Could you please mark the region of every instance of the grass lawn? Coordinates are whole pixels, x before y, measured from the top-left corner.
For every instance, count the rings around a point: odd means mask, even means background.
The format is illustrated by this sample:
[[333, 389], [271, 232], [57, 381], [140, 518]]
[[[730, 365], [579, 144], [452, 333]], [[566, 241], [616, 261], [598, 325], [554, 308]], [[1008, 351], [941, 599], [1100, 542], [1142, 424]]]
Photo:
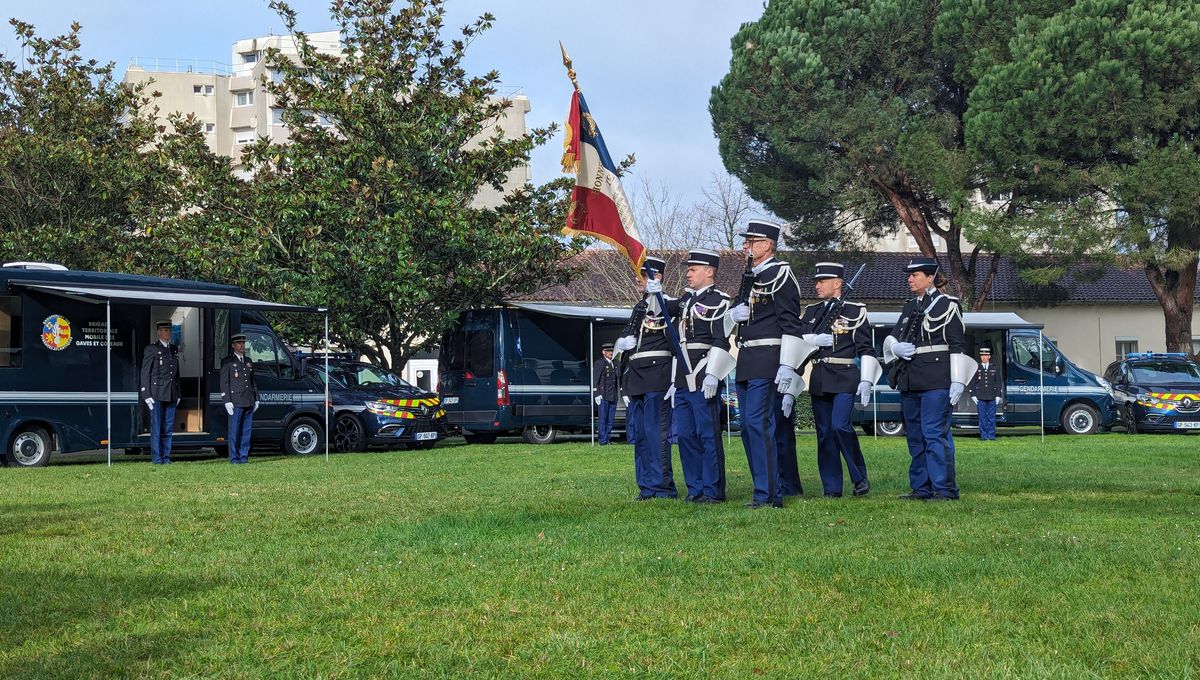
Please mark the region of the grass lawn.
[[210, 459], [159, 467], [140, 462], [53, 465], [41, 470], [0, 469], [0, 677], [221, 676], [610, 676], [964, 676], [1059, 677], [1124, 676], [1196, 677], [1200, 670], [1200, 439], [1193, 436], [1087, 436], [1003, 436], [997, 443], [958, 438], [958, 471], [962, 501], [924, 505], [896, 500], [907, 488], [907, 457], [902, 440], [862, 437], [875, 491], [865, 498], [820, 499], [812, 435], [798, 437], [806, 496], [780, 509], [746, 510], [751, 483], [739, 441], [729, 448], [730, 503], [696, 507], [679, 501], [635, 502], [630, 446], [496, 444], [316, 458], [260, 457], [241, 467]]

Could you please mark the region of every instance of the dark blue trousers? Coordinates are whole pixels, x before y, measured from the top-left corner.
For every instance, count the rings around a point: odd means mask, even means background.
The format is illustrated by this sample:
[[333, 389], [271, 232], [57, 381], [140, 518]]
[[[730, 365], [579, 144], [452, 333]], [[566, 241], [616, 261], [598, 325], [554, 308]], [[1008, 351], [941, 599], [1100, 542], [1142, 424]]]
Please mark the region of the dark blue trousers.
[[634, 444], [635, 466], [635, 475], [641, 497], [653, 497], [677, 498], [671, 465], [671, 450], [667, 440], [670, 424], [670, 404], [664, 400], [665, 390], [630, 398], [627, 419], [634, 423], [637, 434]]
[[150, 412], [150, 446], [152, 457], [152, 464], [171, 463], [171, 452], [177, 402], [166, 402], [155, 400], [154, 407]]
[[736, 386], [741, 414], [741, 435], [754, 485], [753, 500], [760, 502], [781, 502], [778, 459], [775, 444], [775, 423], [779, 399], [774, 382], [770, 379], [753, 379], [746, 381], [737, 381]]
[[705, 496], [715, 499], [724, 499], [723, 450], [720, 433], [719, 408], [719, 399], [705, 399], [701, 390], [692, 392], [680, 391], [675, 394], [674, 423], [677, 432], [680, 460], [689, 496]]
[[953, 444], [950, 435], [950, 409], [948, 388], [921, 391], [901, 392], [901, 399], [908, 446], [911, 458], [910, 469], [910, 487], [915, 495], [927, 497], [938, 496], [957, 498], [959, 493], [954, 480], [954, 459]]
[[780, 408], [782, 400], [782, 395], [776, 395], [773, 434], [777, 456], [779, 475], [780, 492], [783, 497], [801, 495], [803, 491], [798, 469], [798, 462], [795, 433], [795, 406], [791, 414], [785, 416]]
[[598, 407], [598, 440], [601, 445], [606, 445], [610, 443], [611, 435], [616, 412], [616, 403], [602, 399]]
[[979, 400], [977, 406], [977, 410], [979, 421], [980, 440], [996, 440], [996, 400]]
[[865, 460], [851, 421], [855, 394], [834, 394], [812, 395], [812, 405], [817, 435], [817, 460], [824, 494], [843, 494], [842, 459], [853, 485], [867, 477]]
[[251, 440], [253, 416], [253, 407], [239, 407], [235, 406], [233, 415], [229, 417], [228, 439], [229, 459], [230, 463], [247, 463]]

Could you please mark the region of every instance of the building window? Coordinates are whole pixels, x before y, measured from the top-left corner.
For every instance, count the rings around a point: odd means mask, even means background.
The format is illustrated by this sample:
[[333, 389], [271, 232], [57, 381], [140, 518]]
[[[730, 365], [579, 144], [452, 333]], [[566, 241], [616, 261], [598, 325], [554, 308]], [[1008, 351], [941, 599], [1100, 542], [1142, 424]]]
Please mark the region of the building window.
[[1192, 336], [1191, 341], [1191, 352], [1193, 356], [1200, 355], [1200, 336]]
[[193, 93], [196, 95], [202, 95], [203, 93], [203, 87], [200, 85], [194, 85], [193, 88]]
[[21, 315], [21, 298], [13, 296], [0, 297], [0, 368], [21, 368], [21, 340], [22, 336]]
[[235, 130], [235, 144], [239, 145], [248, 144], [254, 142], [256, 137], [255, 130], [251, 128], [246, 129], [241, 129]]
[[193, 94], [200, 96], [211, 96], [214, 91], [213, 85], [193, 85]]
[[286, 124], [283, 119], [283, 109], [275, 108], [271, 108], [271, 117], [272, 115], [271, 123], [272, 125], [281, 126], [287, 125]]
[[235, 92], [234, 100], [234, 107], [244, 107], [253, 105], [254, 99], [254, 94], [253, 90], [248, 90], [244, 91]]
[[258, 52], [253, 52], [251, 53], [246, 53], [241, 55], [243, 60], [243, 64], [253, 64], [257, 63], [258, 59]]
[[1123, 358], [1125, 355], [1138, 352], [1138, 339], [1135, 337], [1116, 337], [1116, 355], [1118, 359]]
[[213, 123], [206, 123], [205, 126], [205, 132], [207, 133], [211, 133], [215, 132], [215, 124]]

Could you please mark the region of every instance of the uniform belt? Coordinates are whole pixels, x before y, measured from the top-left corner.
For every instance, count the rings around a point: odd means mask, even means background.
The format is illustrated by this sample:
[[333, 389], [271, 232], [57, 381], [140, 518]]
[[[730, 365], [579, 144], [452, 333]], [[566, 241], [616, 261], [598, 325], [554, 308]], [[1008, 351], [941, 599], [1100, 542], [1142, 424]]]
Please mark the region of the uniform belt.
[[851, 358], [825, 357], [814, 359], [814, 363], [820, 363], [842, 365], [855, 365], [855, 359]]
[[781, 338], [766, 338], [762, 339], [739, 341], [739, 346], [751, 348], [755, 347], [772, 346], [780, 346], [782, 342]]
[[916, 348], [915, 354], [920, 354], [936, 352], [949, 352], [949, 346], [945, 344], [925, 346]]
[[631, 360], [635, 359], [657, 357], [671, 357], [672, 353], [670, 351], [663, 350], [659, 351], [646, 351], [634, 353], [630, 357]]
[[711, 349], [712, 345], [707, 343], [693, 342], [689, 342], [685, 344], [685, 348], [687, 349], [704, 350]]

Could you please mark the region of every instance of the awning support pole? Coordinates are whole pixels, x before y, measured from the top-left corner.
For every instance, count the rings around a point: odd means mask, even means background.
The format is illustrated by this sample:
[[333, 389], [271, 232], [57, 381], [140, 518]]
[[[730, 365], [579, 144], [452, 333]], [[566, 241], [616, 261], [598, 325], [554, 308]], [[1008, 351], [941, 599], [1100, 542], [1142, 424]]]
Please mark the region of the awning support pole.
[[595, 389], [593, 364], [595, 360], [594, 355], [594, 321], [589, 320], [589, 340], [588, 355], [589, 361], [586, 367], [589, 375], [589, 395], [588, 399], [589, 413], [594, 415], [589, 419], [590, 423], [590, 429], [591, 445], [595, 447], [596, 441], [596, 422], [597, 410], [593, 408]]
[[330, 405], [329, 386], [329, 354], [330, 350], [329, 335], [329, 314], [327, 309], [324, 316], [324, 332], [325, 362], [324, 399], [322, 407], [324, 420], [325, 446], [325, 461], [328, 462], [329, 458], [330, 427], [329, 416]]
[[106, 398], [107, 464], [110, 468], [112, 464], [112, 379], [111, 362], [112, 342], [111, 319], [111, 300], [106, 300], [106, 334], [105, 338], [106, 356]]

